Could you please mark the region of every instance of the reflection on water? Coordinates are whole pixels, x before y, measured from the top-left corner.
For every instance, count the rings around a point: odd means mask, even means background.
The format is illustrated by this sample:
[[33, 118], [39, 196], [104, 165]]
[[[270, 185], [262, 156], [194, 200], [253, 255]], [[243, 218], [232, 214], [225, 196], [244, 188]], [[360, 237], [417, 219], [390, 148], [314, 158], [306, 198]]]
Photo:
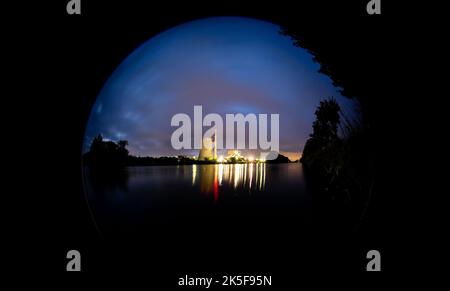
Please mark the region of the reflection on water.
[[118, 172], [95, 172], [85, 169], [85, 188], [89, 204], [97, 224], [102, 231], [109, 233], [128, 231], [135, 233], [145, 233], [149, 226], [188, 224], [210, 228], [212, 222], [216, 228], [221, 224], [239, 223], [240, 224], [249, 223], [254, 226], [259, 224], [270, 223], [285, 225], [290, 221], [309, 221], [311, 200], [305, 186], [301, 164], [297, 163], [281, 164], [249, 163], [247, 164], [220, 164], [198, 165], [160, 166], [129, 167]]
[[264, 191], [266, 180], [266, 163], [250, 163], [248, 164], [227, 164], [205, 165], [200, 166], [194, 165], [192, 167], [192, 186], [200, 185], [200, 192], [204, 194], [212, 194], [216, 203], [221, 189], [226, 188], [232, 188], [235, 190]]

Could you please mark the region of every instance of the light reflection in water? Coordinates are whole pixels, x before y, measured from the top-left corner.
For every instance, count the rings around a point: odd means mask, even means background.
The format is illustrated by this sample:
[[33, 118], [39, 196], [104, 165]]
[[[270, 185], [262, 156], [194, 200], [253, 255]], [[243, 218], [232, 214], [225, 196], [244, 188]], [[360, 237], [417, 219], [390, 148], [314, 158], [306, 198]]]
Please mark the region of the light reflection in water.
[[249, 174], [249, 189], [251, 190], [253, 178], [253, 170], [254, 164], [252, 163], [248, 166], [250, 167]]
[[256, 164], [252, 163], [247, 164], [226, 164], [204, 165], [192, 165], [192, 185], [199, 185], [201, 193], [208, 195], [212, 194], [215, 202], [218, 202], [219, 196], [220, 188], [226, 187], [228, 188], [249, 190], [249, 192], [254, 191], [265, 191], [266, 169], [266, 163], [260, 163]]
[[219, 164], [218, 167], [219, 171], [218, 172], [219, 186], [222, 186], [223, 174], [224, 176], [223, 172], [223, 168], [224, 168], [223, 164]]
[[197, 169], [197, 165], [195, 164], [193, 165], [192, 166], [192, 185], [195, 185], [196, 179]]

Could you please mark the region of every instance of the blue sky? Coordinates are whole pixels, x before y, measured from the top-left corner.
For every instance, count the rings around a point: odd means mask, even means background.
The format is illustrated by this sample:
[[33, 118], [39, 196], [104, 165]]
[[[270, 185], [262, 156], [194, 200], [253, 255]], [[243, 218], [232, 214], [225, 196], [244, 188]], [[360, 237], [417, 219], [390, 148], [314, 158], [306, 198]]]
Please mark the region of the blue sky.
[[192, 116], [194, 105], [202, 105], [204, 114], [217, 113], [225, 116], [226, 113], [276, 113], [280, 114], [280, 149], [282, 153], [300, 153], [312, 129], [315, 109], [321, 100], [332, 96], [336, 98], [345, 112], [350, 112], [353, 107], [351, 101], [341, 96], [328, 77], [318, 72], [320, 66], [312, 61], [312, 55], [303, 49], [294, 46], [289, 38], [280, 34], [280, 27], [269, 22], [246, 18], [234, 17], [215, 17], [188, 22], [161, 33], [143, 44], [128, 56], [113, 73], [102, 89], [92, 110], [85, 135], [84, 151], [86, 151], [93, 137], [100, 133], [106, 138], [113, 140], [125, 139], [129, 141], [129, 149], [131, 154], [142, 156], [153, 156], [187, 154], [195, 154], [195, 151], [177, 151], [171, 148], [170, 138], [174, 128], [170, 127], [171, 117], [177, 113], [185, 113]]

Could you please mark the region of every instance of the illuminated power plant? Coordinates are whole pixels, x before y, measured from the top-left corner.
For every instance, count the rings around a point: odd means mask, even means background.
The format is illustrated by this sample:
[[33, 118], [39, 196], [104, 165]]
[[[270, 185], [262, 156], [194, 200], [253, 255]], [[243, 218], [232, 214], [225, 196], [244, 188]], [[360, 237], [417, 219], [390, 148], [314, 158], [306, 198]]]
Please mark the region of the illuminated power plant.
[[217, 145], [214, 136], [210, 137], [212, 138], [203, 138], [203, 141], [202, 148], [199, 153], [198, 160], [216, 160], [217, 158]]
[[233, 149], [227, 151], [226, 157], [222, 156], [217, 157], [217, 142], [215, 138], [215, 134], [213, 134], [211, 138], [203, 138], [202, 148], [199, 150], [198, 160], [203, 161], [215, 161], [218, 163], [254, 163], [265, 162], [265, 159], [256, 159], [252, 156], [246, 157], [243, 156], [240, 151]]

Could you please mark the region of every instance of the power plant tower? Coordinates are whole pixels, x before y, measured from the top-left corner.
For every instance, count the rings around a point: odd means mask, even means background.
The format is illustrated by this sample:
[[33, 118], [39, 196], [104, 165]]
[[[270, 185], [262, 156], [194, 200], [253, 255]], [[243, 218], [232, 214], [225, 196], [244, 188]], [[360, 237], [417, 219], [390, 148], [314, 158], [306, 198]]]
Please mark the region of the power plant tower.
[[202, 148], [199, 153], [198, 160], [215, 159], [217, 159], [217, 146], [216, 135], [215, 133], [212, 137], [208, 138], [203, 137]]
[[217, 141], [216, 129], [215, 129], [213, 138], [214, 148], [214, 159], [217, 160], [217, 143], [216, 139]]

